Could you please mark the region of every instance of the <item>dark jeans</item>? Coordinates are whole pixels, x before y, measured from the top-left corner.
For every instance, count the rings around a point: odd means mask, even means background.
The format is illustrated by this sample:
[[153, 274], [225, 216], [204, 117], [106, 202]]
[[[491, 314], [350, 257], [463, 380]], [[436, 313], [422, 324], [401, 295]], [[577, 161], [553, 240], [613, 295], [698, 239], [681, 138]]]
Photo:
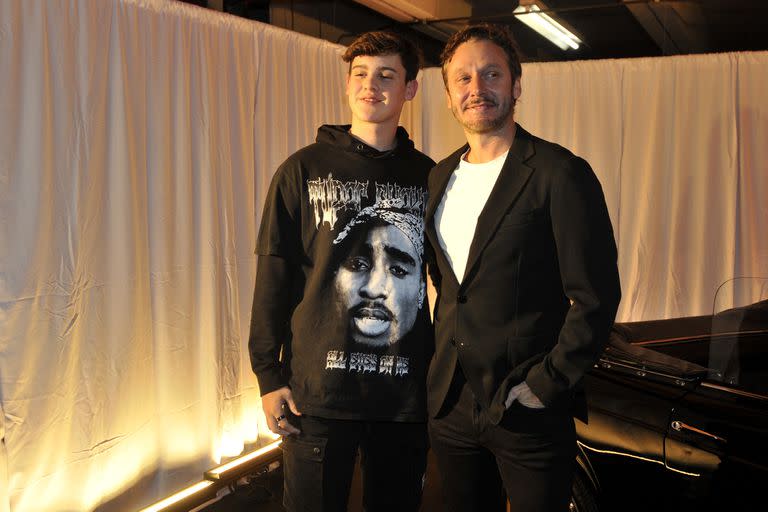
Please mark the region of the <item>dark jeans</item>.
[[417, 511], [421, 501], [428, 445], [425, 423], [373, 422], [328, 419], [308, 416], [293, 417], [289, 420], [302, 431], [300, 435], [286, 437], [283, 442], [284, 464], [284, 505], [289, 512], [320, 511], [325, 512], [346, 511], [357, 453], [360, 452], [363, 488], [363, 507], [366, 512], [389, 511]]
[[504, 489], [511, 506], [511, 512], [564, 512], [568, 510], [573, 476], [575, 469], [576, 442], [574, 421], [568, 412], [545, 409], [530, 409], [515, 402], [506, 412], [498, 426], [489, 422], [485, 413], [477, 403], [461, 372], [457, 372], [452, 390], [441, 413], [429, 422], [429, 438], [439, 467], [446, 510], [453, 512], [505, 511]]

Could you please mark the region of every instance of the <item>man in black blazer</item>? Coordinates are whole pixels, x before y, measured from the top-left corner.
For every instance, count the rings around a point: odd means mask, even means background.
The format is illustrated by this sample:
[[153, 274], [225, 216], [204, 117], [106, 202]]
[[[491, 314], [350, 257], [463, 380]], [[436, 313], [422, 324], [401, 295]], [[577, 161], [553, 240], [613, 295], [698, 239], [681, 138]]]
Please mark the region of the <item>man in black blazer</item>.
[[468, 143], [437, 165], [430, 174], [426, 232], [435, 254], [431, 274], [439, 295], [435, 307], [436, 351], [427, 377], [431, 443], [439, 465], [447, 509], [454, 511], [504, 510], [504, 488], [513, 512], [567, 511], [575, 464], [575, 416], [585, 417], [586, 406], [580, 382], [600, 354], [608, 338], [620, 297], [616, 245], [601, 186], [588, 163], [564, 148], [531, 135], [513, 121], [514, 105], [521, 93], [521, 65], [513, 38], [505, 27], [483, 24], [465, 28], [450, 38], [441, 58], [448, 103], [464, 130]]

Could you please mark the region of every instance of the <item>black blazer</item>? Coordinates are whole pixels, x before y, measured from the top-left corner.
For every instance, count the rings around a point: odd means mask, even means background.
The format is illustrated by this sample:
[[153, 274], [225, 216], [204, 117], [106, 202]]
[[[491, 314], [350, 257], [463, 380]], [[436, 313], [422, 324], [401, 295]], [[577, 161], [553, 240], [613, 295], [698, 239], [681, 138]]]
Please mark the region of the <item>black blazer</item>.
[[511, 387], [524, 380], [547, 407], [572, 408], [578, 417], [586, 408], [579, 384], [585, 372], [594, 364], [606, 344], [620, 298], [616, 245], [601, 186], [587, 162], [558, 145], [536, 138], [517, 125], [515, 138], [498, 179], [478, 219], [464, 276], [455, 276], [438, 240], [433, 216], [466, 145], [439, 163], [428, 176], [430, 197], [426, 213], [426, 233], [434, 253], [430, 272], [439, 295], [435, 307], [436, 350], [428, 374], [428, 401], [430, 416], [437, 415], [444, 401], [458, 361], [477, 400], [488, 411], [491, 420], [497, 423], [504, 413], [504, 402]]

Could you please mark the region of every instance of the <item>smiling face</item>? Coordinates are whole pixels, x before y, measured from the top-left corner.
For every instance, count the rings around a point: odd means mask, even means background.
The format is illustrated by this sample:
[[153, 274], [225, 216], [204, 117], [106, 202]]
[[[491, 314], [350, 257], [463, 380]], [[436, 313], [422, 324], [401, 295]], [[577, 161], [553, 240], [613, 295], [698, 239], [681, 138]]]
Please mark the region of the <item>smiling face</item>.
[[398, 54], [374, 56], [363, 55], [356, 56], [350, 64], [350, 70], [347, 79], [346, 92], [353, 117], [353, 125], [360, 123], [392, 123], [397, 125], [404, 102], [414, 98], [417, 87], [416, 79], [406, 82], [406, 71]]
[[520, 79], [514, 79], [507, 58], [502, 48], [487, 40], [473, 39], [461, 44], [445, 66], [447, 102], [449, 107], [466, 132], [470, 133], [485, 134], [501, 131], [513, 124], [513, 115], [514, 105], [521, 92]]
[[355, 342], [376, 347], [385, 347], [399, 341], [414, 325], [420, 305], [420, 294], [423, 296], [420, 259], [408, 237], [399, 229], [392, 225], [372, 227], [363, 243], [342, 262], [335, 279], [335, 289], [341, 301], [341, 309], [347, 312], [351, 337]]

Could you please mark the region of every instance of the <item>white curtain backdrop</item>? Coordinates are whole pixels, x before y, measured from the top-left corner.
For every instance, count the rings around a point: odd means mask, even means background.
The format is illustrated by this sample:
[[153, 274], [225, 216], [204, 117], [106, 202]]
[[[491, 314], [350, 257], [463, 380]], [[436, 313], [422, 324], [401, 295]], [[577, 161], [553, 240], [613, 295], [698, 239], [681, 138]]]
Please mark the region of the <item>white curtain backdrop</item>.
[[[5, 510], [128, 510], [148, 503], [201, 477], [222, 455], [235, 455], [259, 434], [258, 393], [246, 349], [255, 266], [257, 218], [272, 171], [291, 151], [312, 141], [317, 124], [346, 120], [343, 96], [344, 71], [337, 46], [275, 28], [175, 2], [82, 0], [30, 1], [1, 0], [0, 9], [0, 129], [1, 234], [0, 273], [0, 389], [3, 412], [3, 469], [7, 468], [0, 497]], [[132, 502], [114, 498], [139, 483], [142, 489]]]
[[[258, 390], [248, 362], [247, 337], [256, 260], [253, 253], [260, 211], [273, 170], [290, 153], [312, 141], [318, 124], [348, 122], [340, 46], [181, 3], [159, 0], [0, 0], [0, 233], [0, 511], [130, 510], [150, 503], [200, 478], [203, 471], [267, 433], [259, 412]], [[709, 313], [716, 287], [731, 276], [768, 276], [768, 112], [763, 97], [768, 78], [768, 52], [524, 65], [523, 92], [516, 116], [530, 132], [559, 143], [589, 160], [602, 182], [616, 232], [624, 294], [619, 320], [637, 320]], [[423, 71], [419, 95], [404, 111], [402, 123], [425, 152], [439, 160], [465, 141], [447, 108], [439, 69]]]

